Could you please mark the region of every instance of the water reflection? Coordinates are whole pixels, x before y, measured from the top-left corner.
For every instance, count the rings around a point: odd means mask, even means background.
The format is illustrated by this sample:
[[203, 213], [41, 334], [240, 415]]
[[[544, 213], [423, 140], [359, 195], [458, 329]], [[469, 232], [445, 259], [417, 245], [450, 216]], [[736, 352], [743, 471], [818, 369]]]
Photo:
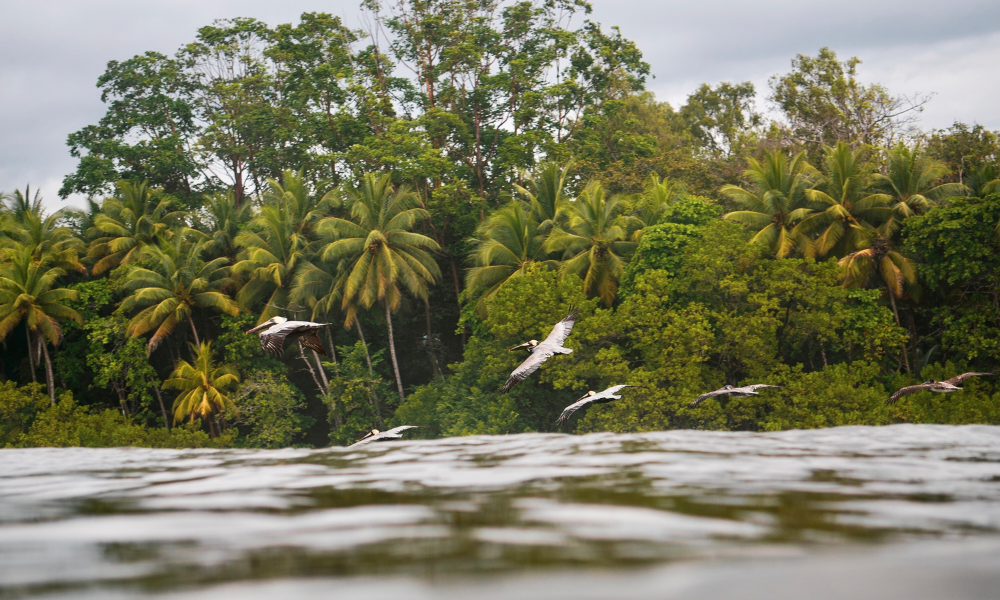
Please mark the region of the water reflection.
[[[910, 598], [936, 598], [933, 585], [912, 587], [932, 569], [943, 580], [965, 572], [963, 588], [947, 597], [972, 597], [995, 579], [1000, 556], [1000, 427], [894, 426], [758, 434], [681, 431], [634, 435], [520, 435], [390, 443], [355, 449], [248, 451], [113, 449], [0, 450], [0, 597], [131, 597], [144, 593], [186, 597], [324, 597], [350, 589], [374, 598], [392, 592], [397, 597], [535, 597], [606, 597], [617, 581], [626, 587], [611, 596], [645, 598], [655, 589], [671, 597], [710, 597], [726, 577], [741, 581], [769, 569], [789, 581], [789, 591], [813, 592], [807, 576], [834, 581], [829, 589], [858, 598], [866, 576], [888, 596], [914, 588]], [[838, 568], [860, 570], [865, 576], [835, 577]], [[742, 597], [759, 597], [751, 587], [736, 585]]]

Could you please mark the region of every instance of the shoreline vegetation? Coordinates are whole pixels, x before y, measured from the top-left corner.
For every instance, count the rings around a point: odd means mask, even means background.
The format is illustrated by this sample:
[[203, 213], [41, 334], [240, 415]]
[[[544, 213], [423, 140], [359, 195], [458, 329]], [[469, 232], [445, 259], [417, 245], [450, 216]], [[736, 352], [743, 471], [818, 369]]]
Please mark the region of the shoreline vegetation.
[[[413, 437], [553, 431], [647, 431], [678, 428], [759, 431], [889, 423], [1000, 424], [1000, 384], [990, 377], [967, 380], [963, 391], [945, 396], [921, 391], [890, 407], [883, 402], [897, 387], [967, 371], [998, 371], [1000, 351], [1000, 137], [975, 123], [924, 132], [916, 119], [929, 98], [905, 96], [858, 80], [859, 59], [843, 60], [828, 48], [792, 59], [790, 72], [774, 75], [764, 91], [747, 82], [700, 86], [678, 108], [659, 101], [644, 88], [651, 69], [624, 32], [588, 20], [589, 5], [579, 1], [489, 4], [366, 0], [362, 6], [378, 35], [351, 29], [327, 13], [303, 13], [299, 22], [273, 26], [248, 18], [216, 21], [171, 56], [150, 52], [109, 64], [96, 84], [108, 110], [99, 122], [68, 135], [69, 151], [80, 160], [59, 193], [87, 195], [87, 209], [48, 211], [30, 187], [4, 194], [0, 224], [0, 446], [266, 447], [348, 445], [372, 429], [414, 424]], [[498, 389], [521, 357], [506, 350], [530, 337], [539, 339], [571, 309], [581, 313], [565, 355], [504, 396]], [[326, 356], [290, 342], [280, 360], [267, 356], [246, 329], [277, 315], [334, 324], [321, 333]], [[595, 407], [557, 428], [554, 418], [579, 394], [621, 383], [636, 385], [625, 399]], [[691, 409], [690, 401], [707, 390], [750, 382], [782, 386], [756, 398], [712, 398]]]

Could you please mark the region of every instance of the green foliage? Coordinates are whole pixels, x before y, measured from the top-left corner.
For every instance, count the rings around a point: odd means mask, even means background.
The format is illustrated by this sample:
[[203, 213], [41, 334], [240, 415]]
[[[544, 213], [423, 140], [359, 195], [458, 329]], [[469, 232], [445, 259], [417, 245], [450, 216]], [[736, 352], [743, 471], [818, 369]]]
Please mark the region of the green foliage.
[[[160, 428], [148, 430], [133, 423], [118, 411], [108, 409], [98, 412], [92, 412], [85, 407], [77, 405], [71, 394], [64, 392], [56, 403], [39, 413], [27, 431], [8, 441], [8, 447], [102, 447], [125, 446], [169, 448], [228, 447], [233, 442], [233, 435], [229, 434], [212, 439], [195, 428], [176, 428], [170, 431]], [[5, 414], [3, 425], [7, 426]]]
[[244, 377], [232, 396], [234, 407], [229, 410], [227, 420], [241, 430], [237, 442], [240, 447], [278, 448], [290, 446], [314, 420], [300, 413], [305, 405], [305, 398], [287, 379], [267, 370], [251, 372]]
[[49, 398], [44, 392], [42, 386], [35, 384], [30, 384], [20, 388], [12, 381], [0, 382], [0, 447], [10, 447], [20, 442], [27, 433], [38, 415], [46, 410], [50, 404]]
[[330, 381], [330, 393], [323, 398], [328, 410], [328, 421], [331, 428], [329, 438], [331, 443], [341, 445], [349, 445], [380, 424], [381, 419], [380, 412], [383, 408], [380, 399], [389, 398], [390, 387], [386, 381], [375, 373], [383, 358], [384, 350], [371, 354], [372, 372], [367, 369], [364, 345], [359, 340], [354, 346], [338, 348], [341, 359], [339, 366], [339, 375]]

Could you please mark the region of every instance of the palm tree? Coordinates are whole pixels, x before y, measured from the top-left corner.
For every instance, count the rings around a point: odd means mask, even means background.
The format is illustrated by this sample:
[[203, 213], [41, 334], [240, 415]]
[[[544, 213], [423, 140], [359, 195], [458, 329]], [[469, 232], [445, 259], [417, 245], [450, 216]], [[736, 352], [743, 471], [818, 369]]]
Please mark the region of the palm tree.
[[129, 321], [126, 332], [134, 337], [155, 330], [146, 350], [151, 353], [174, 329], [178, 324], [187, 321], [196, 344], [201, 344], [193, 318], [195, 309], [214, 309], [230, 315], [238, 315], [239, 305], [222, 290], [230, 283], [226, 258], [220, 257], [207, 262], [202, 259], [204, 244], [187, 241], [188, 235], [181, 230], [173, 235], [171, 240], [162, 240], [158, 246], [146, 248], [145, 255], [149, 260], [150, 268], [136, 268], [129, 275], [125, 288], [131, 293], [122, 303], [119, 309], [123, 314], [142, 309]]
[[571, 173], [573, 165], [571, 161], [563, 168], [554, 163], [549, 164], [541, 169], [537, 177], [526, 181], [527, 187], [515, 185], [515, 190], [525, 196], [531, 208], [531, 216], [537, 221], [539, 232], [546, 233], [555, 225], [562, 215], [561, 210], [569, 199], [564, 192], [567, 181]]
[[32, 246], [23, 246], [9, 249], [8, 262], [0, 267], [0, 340], [4, 339], [20, 323], [24, 321], [28, 337], [29, 359], [40, 350], [46, 365], [46, 376], [51, 403], [55, 404], [55, 390], [51, 360], [47, 348], [47, 342], [57, 348], [62, 336], [60, 321], [71, 320], [81, 324], [83, 320], [80, 313], [62, 303], [67, 300], [76, 300], [80, 294], [74, 290], [56, 287], [58, 278], [66, 274], [63, 269], [54, 265], [57, 259], [52, 254], [44, 254], [36, 259]]
[[659, 223], [667, 214], [670, 208], [684, 191], [684, 187], [682, 183], [665, 178], [661, 179], [658, 173], [653, 172], [646, 179], [643, 192], [639, 197], [635, 205], [635, 213], [647, 226]]
[[809, 254], [809, 239], [805, 235], [792, 233], [796, 224], [812, 212], [806, 205], [805, 192], [810, 182], [810, 177], [815, 170], [806, 160], [805, 153], [801, 152], [790, 158], [780, 151], [767, 151], [762, 162], [749, 158], [750, 167], [743, 174], [752, 183], [749, 190], [733, 185], [725, 185], [719, 191], [745, 207], [745, 210], [731, 212], [723, 216], [724, 219], [744, 224], [759, 231], [750, 242], [767, 247], [778, 259], [787, 256], [796, 248], [803, 254]]
[[191, 344], [192, 353], [195, 357], [194, 365], [182, 359], [177, 362], [169, 378], [163, 382], [162, 389], [172, 389], [182, 391], [175, 400], [172, 407], [175, 424], [189, 417], [193, 421], [196, 415], [208, 421], [211, 437], [217, 436], [213, 421], [210, 417], [221, 414], [226, 408], [235, 408], [234, 404], [225, 391], [228, 387], [239, 383], [239, 378], [234, 368], [228, 365], [218, 365], [212, 358], [211, 342], [207, 341], [197, 345]]
[[890, 235], [896, 232], [904, 219], [917, 214], [923, 214], [938, 201], [945, 197], [963, 194], [967, 188], [959, 183], [938, 183], [951, 171], [942, 163], [921, 155], [919, 145], [911, 149], [900, 143], [887, 152], [886, 174], [878, 176], [879, 187], [890, 196], [893, 212], [889, 220], [884, 224], [884, 228]]
[[[322, 260], [333, 263], [345, 261], [341, 306], [346, 310], [355, 306], [366, 309], [378, 301], [384, 305], [389, 337], [390, 352], [401, 402], [405, 399], [395, 351], [391, 315], [399, 306], [402, 296], [401, 285], [414, 296], [427, 302], [429, 285], [441, 277], [440, 269], [428, 250], [440, 250], [438, 245], [432, 238], [411, 231], [417, 223], [430, 217], [428, 211], [417, 206], [417, 197], [406, 188], [393, 189], [390, 176], [370, 173], [363, 176], [359, 187], [345, 192], [350, 218], [329, 217], [320, 222], [320, 233], [334, 236], [335, 240], [324, 247], [321, 254]], [[348, 311], [348, 326], [355, 317]]]
[[608, 199], [601, 184], [595, 181], [588, 184], [575, 201], [566, 203], [567, 227], [553, 227], [544, 246], [547, 251], [561, 252], [563, 256], [561, 270], [563, 274], [571, 273], [580, 276], [584, 282], [584, 291], [590, 297], [599, 296], [606, 306], [611, 306], [617, 292], [619, 279], [624, 269], [624, 261], [634, 252], [638, 242], [633, 240], [633, 232], [644, 225], [637, 217], [625, 217], [618, 214], [619, 195]]
[[471, 255], [474, 267], [469, 270], [466, 279], [466, 288], [473, 293], [482, 292], [476, 306], [481, 316], [485, 316], [487, 300], [493, 297], [509, 280], [526, 273], [530, 265], [538, 263], [551, 267], [557, 266], [557, 261], [549, 260], [544, 247], [545, 237], [539, 230], [539, 225], [526, 211], [523, 203], [515, 201], [493, 213], [480, 227], [478, 239], [473, 240], [475, 247]]
[[250, 216], [247, 204], [237, 204], [232, 190], [224, 193], [220, 192], [204, 196], [203, 209], [203, 216], [205, 224], [204, 232], [210, 239], [204, 249], [213, 256], [227, 257], [234, 263], [238, 252], [236, 239], [241, 229], [247, 222]]
[[51, 266], [82, 272], [87, 271], [78, 258], [84, 249], [83, 243], [66, 223], [74, 218], [74, 210], [64, 209], [48, 214], [44, 211], [40, 194], [36, 192], [34, 199], [30, 200], [30, 186], [23, 194], [18, 190], [8, 198], [6, 205], [7, 211], [1, 227], [8, 238], [3, 245], [8, 248], [31, 247], [34, 259], [39, 261], [42, 255], [48, 255], [52, 261]]
[[286, 170], [281, 183], [269, 178], [260, 212], [251, 222], [251, 229], [243, 231], [236, 236], [236, 244], [246, 250], [245, 258], [234, 266], [234, 272], [241, 274], [249, 274], [249, 278], [238, 294], [237, 298], [243, 308], [251, 306], [268, 294], [269, 298], [259, 318], [258, 323], [268, 320], [288, 305], [288, 293], [297, 269], [310, 255], [316, 224], [334, 197], [330, 193], [318, 198], [310, 194], [301, 174]]
[[148, 186], [147, 182], [137, 183], [121, 181], [117, 184], [118, 196], [104, 201], [101, 207], [101, 213], [94, 218], [94, 225], [89, 234], [93, 239], [88, 256], [99, 258], [92, 268], [93, 274], [99, 274], [123, 264], [131, 263], [146, 245], [156, 245], [161, 237], [169, 236], [175, 223], [179, 220], [183, 212], [170, 210], [170, 201]]
[[[864, 248], [851, 253], [840, 259], [839, 263], [843, 268], [843, 278], [845, 287], [867, 287], [873, 274], [877, 272], [886, 285], [897, 326], [901, 326], [896, 300], [902, 297], [904, 284], [914, 285], [917, 280], [917, 271], [915, 262], [892, 248], [888, 240], [883, 236], [879, 236]], [[904, 344], [903, 352], [907, 370], [910, 370], [906, 348]]]
[[827, 148], [822, 179], [818, 187], [805, 191], [806, 197], [815, 205], [815, 211], [804, 218], [792, 231], [793, 236], [804, 234], [817, 234], [811, 250], [818, 256], [825, 256], [831, 252], [836, 256], [844, 256], [856, 250], [865, 248], [876, 235], [875, 223], [887, 221], [893, 215], [893, 209], [889, 207], [892, 198], [887, 194], [871, 192], [877, 179], [870, 162], [862, 161], [862, 148], [853, 149], [845, 142], [838, 142], [836, 146]]

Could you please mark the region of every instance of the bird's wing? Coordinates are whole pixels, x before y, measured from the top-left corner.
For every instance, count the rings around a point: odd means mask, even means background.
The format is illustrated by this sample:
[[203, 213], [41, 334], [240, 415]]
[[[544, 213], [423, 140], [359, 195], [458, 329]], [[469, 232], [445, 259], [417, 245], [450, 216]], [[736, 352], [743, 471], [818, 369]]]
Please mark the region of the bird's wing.
[[543, 344], [551, 345], [557, 347], [561, 347], [573, 328], [575, 321], [578, 316], [578, 311], [573, 311], [554, 326], [550, 333], [542, 343]]
[[886, 404], [893, 404], [902, 397], [931, 387], [935, 384], [918, 384], [901, 388], [886, 400]]
[[274, 326], [259, 334], [259, 340], [263, 350], [276, 358], [280, 358], [283, 352], [283, 346], [285, 338], [287, 334], [279, 331], [274, 331]]
[[978, 376], [989, 376], [994, 375], [994, 373], [974, 372], [968, 372], [951, 378], [944, 381], [944, 383], [955, 385], [962, 383], [966, 379]]
[[539, 345], [528, 358], [523, 361], [510, 375], [508, 379], [502, 387], [501, 392], [505, 393], [521, 381], [525, 379], [538, 369], [542, 363], [555, 353], [550, 349]]
[[369, 434], [347, 447], [350, 448], [366, 445], [380, 439], [381, 434], [375, 435], [369, 433]]
[[416, 428], [419, 426], [413, 426], [405, 425], [403, 426], [396, 427], [381, 433], [383, 434], [381, 435], [398, 437], [402, 432], [412, 428]]
[[629, 384], [618, 385], [612, 386], [606, 389], [597, 395], [601, 396], [610, 397], [626, 387], [635, 387]]
[[305, 346], [323, 356], [327, 355], [318, 335], [318, 331], [315, 329], [309, 329], [299, 334], [298, 338], [302, 343]]
[[694, 407], [701, 403], [704, 400], [715, 396], [728, 394], [735, 390], [719, 389], [714, 391], [703, 394], [698, 397], [687, 406]]
[[748, 388], [752, 391], [756, 391], [757, 389], [768, 388], [780, 388], [781, 386], [765, 384], [754, 384], [743, 387]]
[[595, 396], [587, 395], [564, 409], [556, 421], [556, 425], [560, 425], [566, 422], [573, 413], [595, 401]]

